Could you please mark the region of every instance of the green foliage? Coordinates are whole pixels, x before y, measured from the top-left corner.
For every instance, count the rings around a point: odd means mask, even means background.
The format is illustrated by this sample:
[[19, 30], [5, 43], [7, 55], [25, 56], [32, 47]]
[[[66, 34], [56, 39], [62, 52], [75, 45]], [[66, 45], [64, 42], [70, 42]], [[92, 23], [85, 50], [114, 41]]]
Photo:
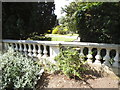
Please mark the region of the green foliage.
[[47, 41], [51, 41], [51, 38], [50, 37], [40, 36], [36, 35], [27, 39], [28, 40], [36, 40]]
[[97, 4], [93, 3], [89, 3], [85, 5], [88, 7], [83, 10], [81, 9], [77, 12], [76, 17], [77, 27], [79, 31], [80, 37], [81, 35], [81, 40], [84, 41], [92, 42], [113, 43], [120, 43], [119, 34], [120, 34], [119, 31], [119, 27], [120, 23], [119, 20], [120, 16], [120, 12], [118, 12], [120, 9], [120, 3], [95, 3]]
[[111, 2], [79, 2], [79, 0], [76, 1], [69, 4], [71, 5], [66, 6], [63, 10], [66, 14], [66, 16], [62, 19], [62, 23], [60, 24], [63, 24], [67, 26], [69, 30], [79, 31], [78, 32], [81, 38], [81, 41], [90, 42], [114, 43], [120, 43], [120, 35], [119, 28], [120, 24], [119, 20], [120, 16], [120, 4], [118, 1], [117, 3], [113, 2], [109, 3]]
[[54, 73], [58, 71], [59, 71], [59, 69], [55, 61], [51, 61], [47, 59], [43, 59], [39, 61], [38, 64], [43, 67], [44, 67], [44, 70], [48, 73]]
[[76, 2], [71, 2], [69, 5], [64, 8], [62, 8], [62, 12], [66, 13], [66, 16], [60, 18], [59, 21], [63, 26], [67, 27], [69, 31], [71, 31], [75, 33], [77, 32], [76, 24], [76, 20], [75, 16], [79, 6]]
[[43, 74], [41, 73], [40, 72], [41, 69], [39, 65], [34, 62], [36, 61], [34, 61], [30, 58], [28, 58], [17, 52], [13, 52], [15, 51], [11, 48], [9, 48], [9, 49], [6, 53], [2, 54], [0, 54], [0, 70], [2, 70], [2, 87], [3, 89], [8, 88], [12, 88], [10, 89], [17, 88], [35, 88], [35, 86], [37, 82], [38, 79], [40, 79], [40, 76]]
[[58, 34], [59, 28], [61, 26], [55, 26], [57, 27], [53, 28], [52, 33], [53, 34]]
[[54, 8], [55, 10], [54, 6], [55, 8], [54, 2], [24, 2], [3, 2], [2, 5], [2, 22], [3, 28], [2, 28], [4, 32], [3, 33], [3, 38], [8, 39], [25, 39], [29, 37], [29, 33], [30, 34], [34, 32], [38, 32], [40, 34], [46, 33], [48, 29], [49, 30], [52, 29], [56, 23], [56, 15], [54, 13]]
[[36, 40], [47, 41], [51, 41], [51, 37], [45, 37], [45, 35], [44, 34], [40, 34], [40, 35], [37, 33], [33, 33], [29, 36], [30, 37], [26, 39], [29, 40]]
[[81, 74], [80, 73], [86, 69], [83, 67], [83, 62], [81, 62], [80, 57], [78, 51], [75, 51], [77, 50], [70, 48], [65, 49], [67, 50], [62, 50], [61, 48], [61, 51], [59, 55], [55, 57], [56, 62], [57, 60], [58, 66], [62, 72], [66, 75], [70, 77], [75, 77], [76, 76], [80, 78], [81, 78]]
[[61, 26], [63, 25], [60, 25], [56, 26], [54, 29], [53, 27], [52, 34], [63, 34], [61, 35], [67, 34], [68, 30], [67, 27]]
[[52, 32], [52, 30], [48, 30], [47, 33], [47, 34], [51, 34]]

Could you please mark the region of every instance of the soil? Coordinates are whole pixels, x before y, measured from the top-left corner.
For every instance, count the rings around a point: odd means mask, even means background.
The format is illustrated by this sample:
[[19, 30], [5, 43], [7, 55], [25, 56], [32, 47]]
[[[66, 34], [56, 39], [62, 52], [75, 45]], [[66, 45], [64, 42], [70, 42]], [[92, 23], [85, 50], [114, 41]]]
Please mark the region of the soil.
[[118, 88], [120, 84], [119, 79], [118, 77], [104, 76], [102, 76], [98, 74], [85, 74], [83, 77], [82, 75], [83, 79], [73, 78], [71, 79], [66, 76], [63, 74], [64, 75], [58, 74], [52, 74], [44, 73], [42, 76], [40, 81], [38, 82], [37, 89], [38, 90], [45, 88], [89, 88], [93, 90], [95, 89], [93, 88]]

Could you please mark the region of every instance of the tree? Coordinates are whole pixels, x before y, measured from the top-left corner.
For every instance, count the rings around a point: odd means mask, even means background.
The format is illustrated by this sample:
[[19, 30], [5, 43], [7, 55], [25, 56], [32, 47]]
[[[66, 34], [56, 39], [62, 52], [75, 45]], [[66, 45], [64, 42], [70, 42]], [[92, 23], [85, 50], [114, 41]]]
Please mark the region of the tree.
[[60, 18], [59, 22], [61, 22], [59, 23], [63, 25], [62, 26], [69, 28], [67, 29], [73, 32], [76, 32], [77, 31], [76, 27], [76, 23], [75, 16], [79, 6], [80, 5], [75, 2], [71, 2], [70, 5], [66, 6], [64, 7], [66, 8], [62, 8], [62, 13], [66, 13], [66, 16]]
[[12, 39], [25, 39], [29, 37], [33, 32], [35, 32], [39, 34], [42, 34], [47, 32], [47, 30], [49, 30], [53, 28], [56, 22], [56, 14], [55, 16], [54, 11], [55, 7], [54, 2], [39, 2], [41, 3], [35, 2], [34, 3], [32, 2], [3, 2], [2, 5], [3, 3], [2, 7], [3, 9], [2, 13], [3, 11], [3, 38]]
[[[66, 19], [67, 23], [74, 21], [73, 22], [76, 24], [73, 24], [73, 28], [74, 26], [78, 31], [81, 38], [81, 41], [89, 42], [93, 42], [108, 43], [120, 43], [120, 34], [119, 30], [120, 22], [119, 20], [120, 16], [120, 3], [110, 2], [112, 3], [104, 2], [91, 2], [93, 3], [85, 2], [77, 2], [77, 1], [72, 4], [74, 5], [71, 4], [65, 8], [64, 12], [67, 12], [66, 17], [71, 18], [69, 17], [73, 16], [74, 20]], [[69, 22], [67, 20], [71, 20]], [[72, 7], [70, 6], [72, 5]], [[75, 6], [76, 4], [76, 8]]]

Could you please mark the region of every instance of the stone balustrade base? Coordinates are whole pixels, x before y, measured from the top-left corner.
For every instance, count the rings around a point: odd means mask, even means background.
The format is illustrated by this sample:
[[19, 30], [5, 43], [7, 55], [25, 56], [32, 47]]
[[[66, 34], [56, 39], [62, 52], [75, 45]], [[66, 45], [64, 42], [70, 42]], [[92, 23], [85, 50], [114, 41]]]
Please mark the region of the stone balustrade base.
[[108, 76], [112, 78], [116, 78], [119, 79], [118, 75], [119, 77], [120, 75], [120, 69], [119, 71], [120, 68], [118, 67], [111, 67], [113, 66], [109, 67], [105, 65], [99, 64], [86, 64], [90, 67], [89, 68], [98, 72], [102, 75], [100, 76]]

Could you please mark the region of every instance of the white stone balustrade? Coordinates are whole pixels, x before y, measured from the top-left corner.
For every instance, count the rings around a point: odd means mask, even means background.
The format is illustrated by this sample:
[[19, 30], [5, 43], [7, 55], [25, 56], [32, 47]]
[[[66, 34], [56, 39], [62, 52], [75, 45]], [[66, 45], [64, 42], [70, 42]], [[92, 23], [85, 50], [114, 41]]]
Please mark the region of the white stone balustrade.
[[110, 61], [110, 54], [109, 56], [110, 52], [110, 48], [107, 48], [106, 50], [106, 54], [104, 58], [102, 59], [105, 60], [104, 64], [110, 66], [109, 59]]
[[[25, 55], [27, 55], [31, 57], [36, 57], [40, 59], [44, 57], [45, 58], [50, 57], [48, 58], [53, 58], [59, 54], [59, 47], [60, 45], [66, 47], [74, 47], [79, 48], [80, 52], [80, 55], [84, 56], [82, 57], [86, 56], [88, 62], [88, 63], [99, 64], [100, 64], [110, 65], [109, 60], [111, 59], [115, 60], [114, 61], [112, 65], [114, 67], [119, 67], [120, 65], [119, 66], [120, 57], [119, 59], [120, 55], [120, 45], [116, 44], [109, 44], [97, 43], [93, 43], [77, 42], [72, 42], [56, 41], [39, 41], [33, 40], [35, 41], [29, 40], [3, 40], [3, 42], [6, 50], [7, 48], [8, 50], [8, 46], [14, 47], [15, 51], [19, 51], [25, 53]], [[115, 54], [114, 58], [111, 58], [110, 56], [110, 52], [111, 50], [115, 50]], [[96, 55], [94, 56], [93, 56], [91, 52], [92, 52], [92, 51], [94, 47], [97, 51]], [[101, 54], [101, 50], [103, 49], [107, 50], [105, 51], [105, 55], [103, 57]], [[88, 53], [87, 55], [83, 52], [85, 47], [88, 48], [87, 53]], [[105, 60], [104, 61], [102, 64], [101, 61], [101, 60]], [[94, 61], [93, 62], [93, 57], [96, 60]], [[47, 47], [48, 45], [49, 49], [48, 51]], [[48, 54], [49, 52], [49, 56]], [[82, 60], [81, 58], [80, 60]]]
[[99, 47], [97, 50], [97, 55], [95, 56], [95, 60], [96, 59], [94, 63], [96, 64], [100, 64], [101, 62], [100, 61], [101, 57], [100, 53], [101, 49]]
[[38, 58], [39, 60], [42, 56], [41, 52], [42, 54], [41, 45], [37, 44], [38, 46], [38, 52], [37, 50], [38, 54], [37, 56]]
[[88, 52], [87, 58], [89, 59], [87, 59], [88, 63], [92, 63], [92, 59], [93, 57], [91, 53], [92, 53], [92, 47], [87, 48], [89, 49]]

